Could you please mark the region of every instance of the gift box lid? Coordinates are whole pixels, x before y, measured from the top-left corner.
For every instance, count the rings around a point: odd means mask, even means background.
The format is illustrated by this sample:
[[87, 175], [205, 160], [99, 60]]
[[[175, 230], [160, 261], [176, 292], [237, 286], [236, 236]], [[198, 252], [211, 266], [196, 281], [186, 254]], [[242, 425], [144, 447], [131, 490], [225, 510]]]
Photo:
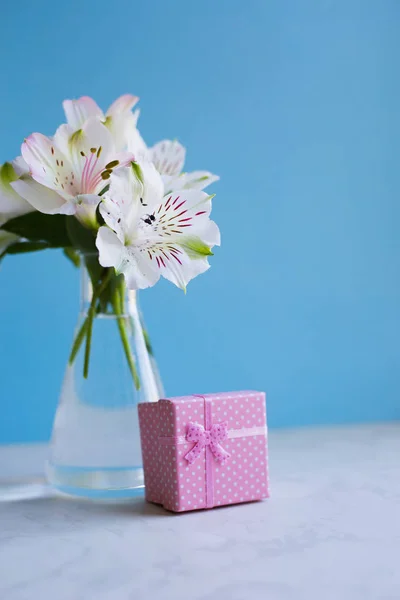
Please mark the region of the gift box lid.
[[159, 420], [159, 435], [165, 437], [173, 435], [178, 436], [186, 436], [188, 424], [194, 422], [205, 423], [205, 408], [209, 404], [213, 423], [222, 422], [227, 422], [229, 430], [238, 430], [246, 428], [262, 427], [266, 425], [266, 397], [264, 392], [250, 390], [235, 392], [211, 393], [199, 395], [182, 396], [162, 399], [158, 402]]

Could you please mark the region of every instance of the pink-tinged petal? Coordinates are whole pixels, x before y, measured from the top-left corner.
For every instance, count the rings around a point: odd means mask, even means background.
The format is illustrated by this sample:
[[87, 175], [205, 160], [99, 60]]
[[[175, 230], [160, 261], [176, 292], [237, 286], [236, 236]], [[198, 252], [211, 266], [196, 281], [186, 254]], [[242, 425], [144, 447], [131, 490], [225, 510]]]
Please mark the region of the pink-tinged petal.
[[53, 161], [52, 154], [54, 157], [54, 144], [49, 138], [39, 133], [34, 133], [27, 137], [21, 147], [21, 153], [31, 172], [35, 172], [36, 171], [41, 172], [43, 166], [49, 169], [53, 169]]
[[48, 214], [55, 214], [60, 213], [61, 209], [65, 205], [66, 200], [54, 191], [38, 183], [33, 178], [23, 178], [14, 181], [11, 185], [15, 191], [38, 211]]
[[184, 147], [177, 141], [163, 140], [150, 149], [151, 159], [154, 164], [161, 175], [177, 176], [181, 173], [184, 164], [186, 151]]
[[107, 127], [95, 118], [89, 118], [85, 123], [81, 129], [73, 134], [69, 141], [70, 155], [74, 170], [79, 183], [79, 188], [78, 193], [87, 194], [98, 194], [106, 185], [112, 171], [113, 166], [106, 168], [112, 163], [115, 167], [115, 148], [111, 134]]
[[54, 141], [39, 133], [34, 133], [26, 139], [21, 148], [22, 155], [29, 167], [32, 177], [39, 183], [55, 191], [66, 200], [73, 198], [79, 191], [76, 178], [71, 164], [67, 158], [56, 145]]
[[104, 119], [104, 114], [103, 112], [92, 98], [84, 96], [76, 100], [66, 100], [63, 102], [63, 106], [68, 124], [72, 127], [74, 131], [80, 129], [88, 118], [93, 117]]
[[139, 97], [130, 94], [126, 94], [121, 96], [113, 102], [107, 111], [106, 116], [114, 116], [120, 113], [125, 112], [131, 111], [131, 110], [139, 100]]

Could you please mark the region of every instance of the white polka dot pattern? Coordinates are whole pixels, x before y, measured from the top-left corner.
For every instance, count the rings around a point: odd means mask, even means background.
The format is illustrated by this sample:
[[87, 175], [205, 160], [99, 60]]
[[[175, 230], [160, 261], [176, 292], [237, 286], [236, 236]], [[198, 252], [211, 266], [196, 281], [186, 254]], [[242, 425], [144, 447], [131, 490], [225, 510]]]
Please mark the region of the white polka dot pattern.
[[[213, 423], [227, 422], [229, 430], [239, 430], [266, 426], [266, 407], [264, 392], [246, 391], [174, 398], [153, 403], [139, 403], [139, 417], [146, 490], [146, 499], [151, 502], [161, 504], [167, 509], [178, 512], [205, 508], [207, 495], [206, 482], [206, 453], [211, 451], [206, 445], [192, 465], [184, 457], [195, 445], [186, 441], [186, 435], [189, 424], [193, 422], [204, 424], [204, 398], [210, 398], [212, 402], [212, 417]], [[222, 464], [212, 458], [212, 469], [214, 500], [214, 506], [257, 500], [268, 497], [267, 433], [224, 440], [221, 444], [230, 457]]]

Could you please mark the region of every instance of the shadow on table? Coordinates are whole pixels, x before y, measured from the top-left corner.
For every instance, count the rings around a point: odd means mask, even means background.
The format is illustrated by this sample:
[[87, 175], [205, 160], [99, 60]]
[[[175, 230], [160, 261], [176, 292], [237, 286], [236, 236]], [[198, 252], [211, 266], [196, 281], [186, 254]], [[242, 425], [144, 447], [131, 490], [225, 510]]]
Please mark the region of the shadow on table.
[[24, 513], [31, 508], [36, 511], [48, 511], [49, 516], [67, 510], [71, 512], [78, 511], [87, 512], [93, 514], [111, 514], [131, 516], [164, 516], [174, 514], [157, 505], [146, 502], [143, 495], [137, 497], [118, 500], [97, 500], [75, 497], [56, 493], [48, 486], [39, 480], [36, 482], [32, 482], [28, 485], [20, 484], [5, 486], [0, 486], [0, 510], [3, 515], [9, 510], [16, 509]]
[[[176, 519], [185, 515], [192, 515], [203, 511], [191, 511], [183, 513], [176, 513], [168, 511], [161, 506], [146, 502], [143, 496], [120, 500], [96, 500], [63, 495], [55, 492], [45, 484], [37, 482], [35, 491], [30, 484], [29, 490], [14, 488], [14, 494], [10, 493], [7, 501], [0, 493], [0, 523], [2, 518], [7, 520], [8, 516], [17, 516], [30, 521], [39, 522], [47, 528], [59, 527], [61, 524], [77, 526], [82, 525], [89, 527], [95, 522], [97, 526], [100, 518], [106, 527], [111, 521], [113, 526], [123, 521], [139, 518], [146, 521], [155, 517], [172, 518]], [[215, 510], [222, 512], [235, 508], [235, 506], [219, 506]]]

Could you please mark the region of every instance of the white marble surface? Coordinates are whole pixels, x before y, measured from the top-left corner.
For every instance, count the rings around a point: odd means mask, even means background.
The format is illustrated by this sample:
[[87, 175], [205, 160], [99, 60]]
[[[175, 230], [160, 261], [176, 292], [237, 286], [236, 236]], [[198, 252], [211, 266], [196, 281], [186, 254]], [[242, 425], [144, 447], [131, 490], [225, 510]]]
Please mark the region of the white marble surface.
[[[272, 498], [265, 502], [176, 515], [138, 499], [130, 504], [110, 505], [47, 497], [21, 501], [0, 503], [0, 600], [13, 600], [239, 600], [400, 600], [400, 424], [273, 432], [270, 437]], [[0, 451], [0, 466], [3, 460], [7, 450]]]

